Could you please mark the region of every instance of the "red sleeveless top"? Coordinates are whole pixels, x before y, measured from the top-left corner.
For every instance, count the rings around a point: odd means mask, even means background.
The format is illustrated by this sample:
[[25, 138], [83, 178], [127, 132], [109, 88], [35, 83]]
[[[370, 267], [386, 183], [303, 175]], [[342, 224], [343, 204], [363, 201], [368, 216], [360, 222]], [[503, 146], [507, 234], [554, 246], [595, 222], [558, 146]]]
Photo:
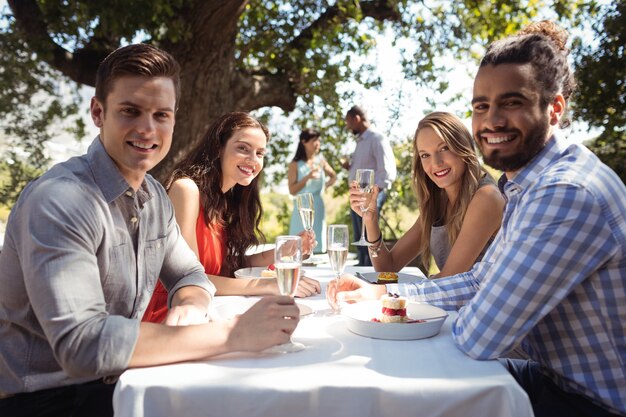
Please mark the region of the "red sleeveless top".
[[[206, 274], [219, 275], [221, 270], [226, 251], [225, 243], [226, 241], [226, 232], [222, 226], [216, 225], [207, 226], [204, 217], [204, 211], [201, 206], [196, 225], [196, 236], [200, 261], [204, 268]], [[141, 321], [148, 322], [161, 323], [165, 320], [168, 310], [167, 304], [168, 292], [159, 280], [157, 284], [147, 308]]]

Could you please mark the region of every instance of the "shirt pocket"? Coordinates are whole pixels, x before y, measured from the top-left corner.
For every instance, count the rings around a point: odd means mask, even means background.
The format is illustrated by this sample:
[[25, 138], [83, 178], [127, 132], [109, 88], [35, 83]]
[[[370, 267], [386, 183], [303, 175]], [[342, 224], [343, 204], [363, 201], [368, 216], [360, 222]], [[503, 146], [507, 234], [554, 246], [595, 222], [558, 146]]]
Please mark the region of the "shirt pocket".
[[146, 241], [144, 247], [144, 268], [145, 274], [142, 278], [147, 290], [151, 293], [154, 289], [164, 261], [166, 246], [166, 237], [162, 237], [155, 239]]
[[129, 312], [132, 305], [132, 300], [136, 294], [135, 281], [136, 271], [132, 246], [130, 243], [123, 243], [109, 248], [108, 264], [107, 264], [102, 285], [105, 301], [107, 305], [107, 311], [112, 314], [118, 314], [125, 315]]

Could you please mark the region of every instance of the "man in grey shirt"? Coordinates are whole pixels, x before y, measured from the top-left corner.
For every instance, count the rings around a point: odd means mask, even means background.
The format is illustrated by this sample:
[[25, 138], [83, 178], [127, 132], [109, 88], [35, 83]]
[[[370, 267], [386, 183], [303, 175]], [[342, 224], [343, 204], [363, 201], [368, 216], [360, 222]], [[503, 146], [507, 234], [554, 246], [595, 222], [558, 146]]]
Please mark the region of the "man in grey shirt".
[[[171, 204], [162, 186], [146, 173], [166, 156], [171, 144], [179, 91], [179, 66], [169, 54], [148, 45], [140, 44], [120, 48], [105, 59], [98, 69], [95, 97], [91, 101], [91, 116], [100, 133], [86, 154], [57, 165], [24, 189], [9, 218], [0, 265], [0, 415], [100, 416], [112, 414], [113, 378], [128, 368], [200, 359], [231, 351], [259, 351], [276, 344], [286, 343], [298, 323], [299, 311], [290, 297], [266, 297], [241, 316], [229, 322], [208, 322], [208, 308], [216, 289], [208, 280], [201, 265], [180, 234]], [[169, 311], [165, 325], [140, 322], [158, 277], [169, 291]]]
[[[347, 128], [357, 135], [357, 143], [350, 162], [343, 166], [349, 170], [349, 180], [350, 184], [355, 180], [357, 169], [373, 169], [375, 174], [375, 183], [380, 189], [376, 203], [379, 214], [383, 205], [387, 198], [387, 192], [396, 177], [397, 170], [395, 158], [389, 141], [372, 126], [364, 110], [358, 106], [353, 106], [347, 113], [345, 119]], [[372, 266], [367, 246], [357, 246], [358, 254], [358, 266]], [[355, 240], [360, 240], [362, 221], [360, 216], [351, 210], [351, 216], [354, 230]]]

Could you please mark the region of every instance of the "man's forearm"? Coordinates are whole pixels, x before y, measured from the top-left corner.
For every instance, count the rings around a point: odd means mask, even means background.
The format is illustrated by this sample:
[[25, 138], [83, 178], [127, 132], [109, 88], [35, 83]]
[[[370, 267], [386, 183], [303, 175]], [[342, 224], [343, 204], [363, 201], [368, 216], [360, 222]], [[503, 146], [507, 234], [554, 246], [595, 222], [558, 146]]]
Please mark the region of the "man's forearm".
[[186, 286], [176, 291], [172, 298], [171, 307], [186, 305], [193, 305], [200, 309], [208, 311], [209, 305], [212, 299], [211, 294], [202, 287], [190, 285], [192, 286]]

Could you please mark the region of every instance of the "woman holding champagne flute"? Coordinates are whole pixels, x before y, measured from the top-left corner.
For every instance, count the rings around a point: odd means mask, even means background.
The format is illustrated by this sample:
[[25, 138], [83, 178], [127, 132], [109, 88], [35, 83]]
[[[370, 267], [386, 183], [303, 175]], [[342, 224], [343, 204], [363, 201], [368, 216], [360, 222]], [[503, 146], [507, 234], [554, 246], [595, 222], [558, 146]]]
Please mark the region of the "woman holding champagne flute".
[[[263, 235], [259, 228], [262, 212], [259, 191], [259, 175], [264, 165], [264, 159], [269, 133], [265, 126], [247, 113], [235, 112], [223, 115], [211, 124], [201, 142], [178, 163], [166, 182], [166, 189], [174, 207], [176, 219], [183, 237], [198, 257], [210, 279], [216, 286], [218, 295], [263, 295], [280, 293], [276, 281], [264, 279], [233, 279], [234, 270], [254, 266], [268, 266], [274, 262], [274, 249], [251, 255], [245, 255], [248, 249], [261, 243]], [[167, 292], [159, 281], [144, 316], [143, 321], [161, 322], [167, 314]], [[304, 276], [294, 295], [301, 297], [313, 295], [321, 292], [320, 283]], [[311, 253], [316, 240], [311, 234], [302, 232], [303, 253]]]
[[469, 270], [475, 262], [481, 259], [500, 226], [505, 202], [491, 177], [480, 165], [470, 133], [459, 118], [450, 113], [434, 112], [423, 118], [419, 123], [414, 137], [413, 176], [413, 186], [416, 192], [419, 206], [419, 216], [413, 225], [390, 250], [383, 243], [375, 204], [371, 204], [363, 210], [363, 202], [368, 199], [375, 201], [378, 190], [374, 190], [374, 196], [366, 196], [355, 182], [351, 185], [350, 202], [352, 209], [362, 217], [367, 232], [370, 255], [375, 271], [397, 272], [415, 258], [420, 255], [425, 271], [429, 271], [431, 254], [440, 272], [437, 276], [447, 276]]
[[[298, 146], [294, 157], [288, 168], [288, 183], [290, 195], [297, 196], [308, 193], [313, 197], [313, 216], [312, 224], [318, 244], [314, 250], [319, 253], [325, 252], [326, 234], [325, 206], [322, 196], [324, 189], [332, 185], [336, 179], [336, 173], [319, 152], [321, 143], [319, 131], [311, 129], [304, 129], [300, 134]], [[297, 199], [291, 218], [289, 233], [293, 235], [309, 228], [303, 222]]]

